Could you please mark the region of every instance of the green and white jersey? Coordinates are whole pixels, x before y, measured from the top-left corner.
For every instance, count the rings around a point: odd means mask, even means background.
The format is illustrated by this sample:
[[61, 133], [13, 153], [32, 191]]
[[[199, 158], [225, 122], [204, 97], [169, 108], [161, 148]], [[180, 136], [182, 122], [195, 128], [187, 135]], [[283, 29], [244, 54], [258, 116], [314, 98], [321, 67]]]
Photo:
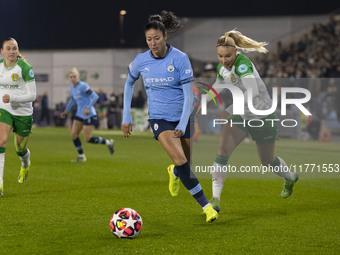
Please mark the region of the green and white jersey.
[[[19, 58], [16, 64], [10, 68], [6, 67], [4, 59], [0, 59], [0, 108], [5, 110], [14, 115], [19, 116], [28, 116], [33, 114], [32, 102], [35, 98], [35, 92], [36, 88], [34, 74], [31, 65]], [[10, 95], [10, 102], [5, 104], [2, 100], [3, 95], [8, 94]]]
[[[246, 120], [253, 119], [260, 119], [266, 117], [253, 114], [248, 108], [247, 97], [248, 94], [243, 78], [249, 75], [254, 75], [256, 83], [253, 82], [254, 86], [257, 86], [258, 93], [253, 98], [253, 105], [255, 109], [260, 110], [265, 110], [269, 109], [272, 105], [272, 101], [269, 95], [266, 87], [264, 83], [258, 73], [253, 63], [245, 56], [241, 54], [238, 54], [231, 69], [230, 70], [224, 67], [223, 67], [221, 63], [217, 66], [217, 79], [215, 84], [227, 84], [237, 86], [243, 92], [244, 96], [244, 115], [241, 116]], [[233, 112], [233, 104], [225, 110], [232, 114]], [[253, 77], [248, 79], [254, 79]]]

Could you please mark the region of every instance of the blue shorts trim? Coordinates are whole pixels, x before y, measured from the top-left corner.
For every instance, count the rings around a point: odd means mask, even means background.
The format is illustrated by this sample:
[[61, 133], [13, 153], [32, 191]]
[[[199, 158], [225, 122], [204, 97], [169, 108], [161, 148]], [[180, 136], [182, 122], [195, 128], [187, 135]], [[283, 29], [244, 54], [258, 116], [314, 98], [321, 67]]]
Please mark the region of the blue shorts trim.
[[[175, 130], [179, 122], [180, 121], [177, 121], [173, 122], [162, 119], [149, 119], [150, 126], [154, 134], [154, 138], [157, 140], [158, 140], [158, 136], [164, 131], [169, 130]], [[192, 138], [192, 137], [194, 133], [195, 129], [194, 125], [195, 121], [194, 117], [191, 116], [189, 119], [184, 135], [181, 137], [186, 138]]]
[[79, 121], [83, 123], [83, 125], [90, 125], [94, 126], [96, 125], [98, 120], [97, 116], [93, 116], [89, 118], [85, 119], [81, 118], [77, 116], [76, 115], [75, 120]]

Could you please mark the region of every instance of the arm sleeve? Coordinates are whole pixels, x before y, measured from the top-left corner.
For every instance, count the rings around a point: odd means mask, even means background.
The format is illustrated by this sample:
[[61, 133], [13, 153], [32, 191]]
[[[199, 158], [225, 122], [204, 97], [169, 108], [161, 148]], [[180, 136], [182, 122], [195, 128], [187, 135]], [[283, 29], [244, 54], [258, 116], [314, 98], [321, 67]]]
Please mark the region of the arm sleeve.
[[248, 93], [248, 91], [252, 90], [252, 98], [254, 98], [259, 95], [259, 91], [255, 76], [251, 74], [249, 75], [247, 75], [242, 78], [241, 79], [242, 82], [245, 87], [246, 87], [247, 91], [246, 93]]
[[122, 124], [131, 123], [133, 123], [132, 120], [130, 111], [131, 107], [131, 103], [133, 95], [134, 85], [134, 84], [136, 80], [134, 77], [133, 78], [129, 72], [127, 79], [125, 83], [124, 90], [123, 112], [123, 117]]
[[184, 135], [189, 118], [192, 111], [192, 102], [193, 96], [191, 84], [190, 82], [187, 83], [183, 84], [182, 87], [184, 95], [184, 99], [183, 108], [182, 114], [178, 126], [177, 124], [176, 130], [181, 130]]
[[97, 101], [99, 97], [97, 93], [91, 90], [90, 91], [90, 101], [87, 107], [87, 108], [91, 108]]
[[70, 111], [75, 102], [76, 101], [72, 98], [74, 97], [71, 97], [67, 104], [65, 108], [65, 111], [68, 112]]
[[11, 95], [10, 98], [10, 102], [15, 102], [24, 103], [33, 102], [36, 98], [36, 85], [35, 80], [31, 80], [33, 81], [28, 82], [24, 85], [25, 87], [25, 91], [24, 95]]

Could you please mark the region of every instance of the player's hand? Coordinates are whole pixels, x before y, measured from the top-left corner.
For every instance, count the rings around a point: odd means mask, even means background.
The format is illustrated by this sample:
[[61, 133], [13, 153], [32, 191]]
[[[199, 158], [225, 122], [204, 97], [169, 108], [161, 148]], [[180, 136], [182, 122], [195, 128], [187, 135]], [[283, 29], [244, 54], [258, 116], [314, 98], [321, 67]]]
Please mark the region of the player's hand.
[[10, 99], [10, 95], [8, 94], [4, 94], [6, 95], [3, 95], [2, 99], [3, 103], [9, 103]]
[[129, 137], [130, 134], [131, 136], [132, 128], [132, 124], [130, 123], [125, 123], [123, 124], [122, 125], [122, 129], [124, 136], [125, 137]]
[[85, 115], [89, 115], [90, 113], [90, 108], [85, 108], [85, 109], [83, 113]]
[[60, 118], [64, 119], [66, 116], [67, 112], [65, 111], [60, 113]]
[[174, 137], [177, 138], [178, 138], [182, 137], [183, 133], [181, 130], [175, 130], [174, 133]]

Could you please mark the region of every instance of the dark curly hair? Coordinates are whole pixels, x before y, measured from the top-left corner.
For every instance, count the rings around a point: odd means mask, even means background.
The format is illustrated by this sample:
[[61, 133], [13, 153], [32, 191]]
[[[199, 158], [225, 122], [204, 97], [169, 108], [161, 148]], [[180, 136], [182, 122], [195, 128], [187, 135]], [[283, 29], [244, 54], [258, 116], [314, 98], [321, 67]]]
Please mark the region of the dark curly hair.
[[151, 29], [154, 29], [162, 31], [163, 35], [167, 32], [173, 32], [182, 27], [181, 23], [178, 17], [172, 12], [163, 10], [160, 14], [149, 15], [148, 22], [145, 26], [144, 31], [146, 32]]

